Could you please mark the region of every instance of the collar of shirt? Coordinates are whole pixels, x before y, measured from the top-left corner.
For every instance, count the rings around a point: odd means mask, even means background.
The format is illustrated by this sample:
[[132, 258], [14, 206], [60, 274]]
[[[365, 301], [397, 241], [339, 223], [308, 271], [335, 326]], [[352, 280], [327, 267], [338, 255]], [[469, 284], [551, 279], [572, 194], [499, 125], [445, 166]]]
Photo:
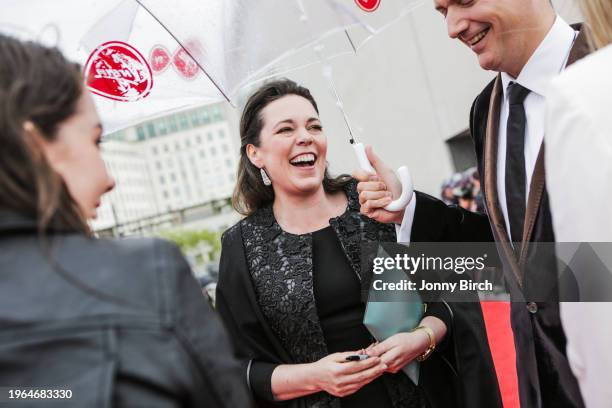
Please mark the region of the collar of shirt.
[[575, 31], [559, 16], [557, 16], [553, 25], [545, 37], [536, 50], [532, 55], [516, 79], [504, 72], [501, 73], [501, 77], [503, 86], [504, 98], [506, 98], [507, 88], [510, 82], [514, 81], [527, 88], [532, 92], [545, 97], [550, 80], [557, 76], [561, 71], [566, 63], [568, 57], [575, 38]]

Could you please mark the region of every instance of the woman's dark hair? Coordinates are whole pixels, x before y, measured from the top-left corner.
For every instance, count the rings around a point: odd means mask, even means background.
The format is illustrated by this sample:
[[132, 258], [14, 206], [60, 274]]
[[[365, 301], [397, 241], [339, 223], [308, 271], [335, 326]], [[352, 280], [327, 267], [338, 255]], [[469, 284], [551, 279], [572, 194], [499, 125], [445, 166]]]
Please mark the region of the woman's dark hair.
[[[272, 187], [264, 185], [261, 176], [260, 169], [253, 165], [248, 158], [246, 150], [247, 145], [252, 144], [258, 147], [260, 143], [260, 134], [263, 127], [263, 118], [261, 112], [270, 103], [288, 95], [296, 95], [307, 99], [312, 105], [317, 113], [319, 113], [317, 105], [309, 90], [288, 79], [282, 79], [266, 83], [250, 96], [243, 111], [240, 123], [240, 134], [241, 140], [240, 157], [237, 175], [237, 180], [232, 199], [232, 204], [236, 211], [247, 216], [259, 209], [272, 203], [274, 199], [274, 191]], [[330, 177], [326, 168], [322, 185], [326, 193], [331, 193], [343, 190], [345, 186], [352, 179], [347, 175], [342, 175], [335, 178]]]
[[82, 78], [79, 65], [67, 61], [57, 48], [49, 48], [33, 42], [25, 42], [0, 34], [0, 161], [2, 170], [0, 174], [0, 209], [18, 213], [36, 220], [41, 233], [50, 228], [86, 232], [90, 231], [77, 205], [70, 195], [61, 176], [52, 169], [33, 136], [24, 130], [24, 124], [27, 120], [34, 125], [42, 137], [49, 141], [54, 141], [59, 124], [74, 114], [78, 100], [83, 92]]

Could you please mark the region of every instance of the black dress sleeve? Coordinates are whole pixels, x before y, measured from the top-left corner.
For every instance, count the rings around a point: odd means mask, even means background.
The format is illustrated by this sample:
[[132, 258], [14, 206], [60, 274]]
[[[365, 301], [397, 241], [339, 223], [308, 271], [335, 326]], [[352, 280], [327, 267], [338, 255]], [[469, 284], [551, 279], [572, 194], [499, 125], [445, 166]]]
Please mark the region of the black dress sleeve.
[[256, 398], [266, 400], [270, 402], [274, 402], [274, 398], [271, 385], [271, 379], [273, 371], [279, 364], [256, 360], [248, 352], [244, 337], [249, 334], [239, 332], [235, 321], [230, 311], [223, 292], [217, 286], [216, 301], [216, 307], [229, 333], [232, 344], [241, 363], [243, 376], [249, 388]]
[[219, 271], [219, 279], [216, 290], [216, 308], [229, 334], [230, 340], [237, 357], [241, 363], [244, 379], [260, 407], [281, 405], [282, 403], [274, 401], [271, 384], [271, 376], [276, 366], [283, 363], [277, 351], [277, 345], [271, 343], [269, 329], [262, 325], [262, 316], [258, 315], [254, 305], [254, 292], [251, 285], [245, 258], [240, 232], [236, 225], [222, 236], [222, 247]]

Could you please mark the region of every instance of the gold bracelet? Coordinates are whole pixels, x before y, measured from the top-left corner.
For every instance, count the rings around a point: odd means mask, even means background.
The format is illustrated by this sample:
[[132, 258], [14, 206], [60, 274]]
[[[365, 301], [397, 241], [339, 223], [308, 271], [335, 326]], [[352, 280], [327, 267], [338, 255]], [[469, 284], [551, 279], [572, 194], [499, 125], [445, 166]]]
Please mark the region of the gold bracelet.
[[432, 353], [435, 349], [436, 345], [435, 340], [435, 335], [433, 331], [430, 327], [421, 325], [410, 331], [414, 332], [418, 330], [424, 330], [430, 340], [430, 344], [426, 350], [420, 355], [415, 358], [419, 362], [425, 361]]

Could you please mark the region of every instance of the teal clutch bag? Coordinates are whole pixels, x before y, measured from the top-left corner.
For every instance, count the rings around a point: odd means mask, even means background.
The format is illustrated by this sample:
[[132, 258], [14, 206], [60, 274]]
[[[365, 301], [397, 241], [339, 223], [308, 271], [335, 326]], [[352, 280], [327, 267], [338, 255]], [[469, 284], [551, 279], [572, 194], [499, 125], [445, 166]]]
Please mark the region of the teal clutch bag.
[[[380, 342], [400, 332], [408, 332], [418, 326], [423, 316], [423, 303], [421, 297], [417, 291], [408, 290], [388, 291], [383, 292], [375, 290], [372, 284], [368, 293], [368, 300], [363, 322], [366, 327], [375, 339]], [[372, 281], [381, 280], [388, 283], [401, 281], [409, 278], [408, 274], [400, 269], [385, 270], [381, 275], [374, 275]], [[418, 361], [413, 361], [402, 369], [414, 383], [418, 385], [419, 371], [419, 365]], [[376, 257], [388, 257], [388, 255], [380, 245]]]

